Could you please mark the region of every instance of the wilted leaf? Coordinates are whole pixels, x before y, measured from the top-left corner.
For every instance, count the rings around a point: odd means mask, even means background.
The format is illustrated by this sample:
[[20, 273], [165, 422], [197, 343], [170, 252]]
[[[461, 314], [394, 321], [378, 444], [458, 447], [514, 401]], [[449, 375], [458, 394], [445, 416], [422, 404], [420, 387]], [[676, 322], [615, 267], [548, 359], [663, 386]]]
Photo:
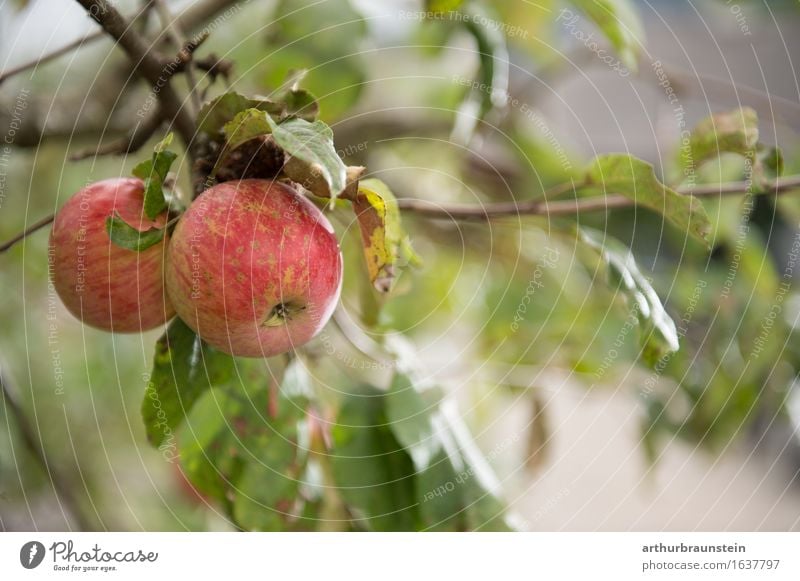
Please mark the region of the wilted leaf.
[[581, 10], [596, 24], [611, 43], [628, 69], [635, 72], [637, 68], [640, 44], [643, 39], [643, 28], [635, 8], [630, 0], [570, 0], [572, 4]]
[[691, 158], [682, 153], [684, 165], [693, 165], [698, 166], [707, 160], [715, 158], [724, 153], [735, 153], [748, 157], [752, 156], [755, 152], [759, 135], [757, 114], [752, 108], [745, 107], [731, 111], [713, 115], [699, 122], [691, 132], [690, 143]]
[[172, 434], [198, 399], [205, 391], [230, 379], [233, 371], [233, 358], [208, 346], [179, 318], [175, 318], [156, 344], [153, 368], [142, 405], [142, 413], [149, 441], [156, 447]]
[[143, 231], [141, 231], [129, 225], [115, 212], [114, 216], [106, 218], [106, 230], [112, 243], [120, 247], [138, 252], [143, 251], [159, 243], [164, 237], [165, 230], [161, 228], [153, 228]]
[[379, 292], [389, 292], [396, 273], [396, 266], [404, 263], [419, 264], [420, 260], [413, 251], [407, 236], [403, 230], [396, 199], [386, 184], [376, 179], [360, 180], [357, 193], [354, 197], [350, 196], [359, 224], [366, 261], [371, 282]]
[[711, 230], [711, 225], [702, 203], [692, 196], [680, 194], [659, 181], [651, 164], [625, 154], [609, 154], [596, 157], [586, 174], [586, 186], [599, 186], [606, 194], [617, 193], [632, 199], [636, 204], [644, 206], [662, 214], [680, 229], [690, 234], [707, 245], [707, 237]]
[[610, 281], [619, 285], [629, 302], [639, 323], [640, 335], [643, 349], [642, 356], [646, 362], [653, 365], [665, 356], [678, 350], [679, 343], [676, 325], [664, 308], [656, 292], [650, 283], [641, 273], [630, 250], [618, 241], [594, 230], [583, 228], [579, 231], [581, 240], [597, 253], [609, 270]]
[[177, 157], [175, 153], [166, 149], [171, 143], [174, 135], [171, 133], [155, 146], [151, 159], [139, 163], [132, 171], [133, 175], [144, 181], [144, 213], [148, 218], [153, 219], [167, 209], [167, 203], [163, 189], [163, 185], [172, 164]]

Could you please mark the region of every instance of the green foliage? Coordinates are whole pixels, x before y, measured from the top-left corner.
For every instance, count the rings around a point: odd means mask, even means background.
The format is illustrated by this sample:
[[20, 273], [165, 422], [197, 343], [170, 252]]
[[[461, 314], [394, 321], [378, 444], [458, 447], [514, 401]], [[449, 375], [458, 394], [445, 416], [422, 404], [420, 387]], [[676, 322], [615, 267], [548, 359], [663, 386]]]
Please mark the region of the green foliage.
[[303, 119], [290, 119], [278, 124], [267, 115], [267, 121], [277, 144], [283, 148], [287, 155], [306, 164], [308, 171], [321, 174], [327, 185], [330, 193], [330, 197], [333, 201], [344, 189], [346, 184], [346, 169], [333, 144], [333, 133], [329, 127], [321, 121], [309, 122]]
[[640, 51], [640, 45], [643, 39], [643, 28], [632, 2], [628, 0], [570, 0], [572, 4], [584, 12], [600, 29], [605, 35], [619, 54], [620, 58], [628, 69], [636, 71], [638, 67], [638, 59]]
[[145, 250], [158, 243], [164, 238], [164, 229], [160, 228], [153, 228], [143, 231], [141, 231], [128, 224], [116, 213], [106, 219], [106, 230], [112, 243], [120, 247], [138, 252]]
[[149, 441], [155, 446], [159, 446], [178, 427], [197, 400], [211, 387], [229, 382], [233, 375], [233, 358], [208, 346], [179, 318], [175, 318], [170, 324], [164, 334], [156, 343], [153, 368], [142, 405], [142, 413]]
[[631, 252], [619, 242], [601, 233], [583, 227], [580, 231], [580, 240], [596, 251], [608, 270], [609, 283], [615, 291], [618, 287], [625, 296], [639, 324], [640, 339], [642, 344], [642, 357], [651, 367], [664, 357], [679, 350], [678, 334], [675, 323], [665, 310], [656, 292], [647, 278], [640, 272]]
[[295, 360], [283, 371], [283, 380], [278, 383], [274, 376], [275, 368], [260, 361], [236, 359], [233, 377], [205, 393], [186, 419], [186, 425], [180, 436], [180, 459], [185, 474], [196, 488], [222, 505], [237, 526], [247, 530], [285, 530], [297, 525], [306, 500], [299, 492], [308, 459], [308, 432], [306, 414], [309, 392], [309, 377], [302, 371], [302, 361]]
[[656, 176], [652, 165], [629, 155], [621, 154], [600, 155], [593, 161], [586, 174], [586, 184], [591, 187], [596, 186], [606, 193], [617, 193], [627, 197], [642, 205], [662, 214], [681, 230], [707, 245], [707, 239], [712, 227], [702, 204], [695, 197], [680, 194], [660, 182]]
[[172, 164], [177, 158], [177, 154], [167, 149], [173, 140], [173, 134], [171, 133], [155, 146], [151, 159], [136, 165], [132, 171], [134, 176], [138, 177], [144, 181], [144, 213], [148, 218], [153, 219], [166, 210], [168, 205], [163, 190], [163, 185]]
[[332, 429], [333, 448], [330, 459], [333, 469], [333, 474], [341, 495], [349, 506], [357, 526], [376, 531], [401, 530], [414, 530], [416, 526], [414, 491], [414, 467], [409, 456], [395, 437], [386, 416], [384, 394], [376, 389], [367, 385], [347, 396], [338, 415], [337, 425]]
[[337, 119], [354, 104], [361, 94], [365, 79], [362, 60], [360, 54], [367, 29], [365, 21], [348, 0], [333, 0], [320, 3], [310, 0], [281, 0], [277, 5], [265, 33], [271, 48], [268, 55], [264, 80], [267, 86], [277, 87], [283, 84], [285, 78], [300, 68], [307, 71], [303, 84], [318, 97], [321, 114], [325, 120]]

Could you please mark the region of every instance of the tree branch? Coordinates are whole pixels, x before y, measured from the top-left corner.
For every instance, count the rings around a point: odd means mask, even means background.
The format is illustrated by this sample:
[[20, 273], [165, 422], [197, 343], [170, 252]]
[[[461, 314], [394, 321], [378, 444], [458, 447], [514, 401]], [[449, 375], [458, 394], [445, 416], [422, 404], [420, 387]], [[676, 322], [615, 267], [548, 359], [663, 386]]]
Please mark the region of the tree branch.
[[[485, 221], [493, 218], [526, 215], [554, 216], [559, 215], [573, 215], [583, 212], [600, 211], [636, 206], [635, 202], [629, 198], [618, 194], [549, 202], [545, 200], [528, 200], [517, 202], [488, 203], [483, 205], [445, 204], [416, 199], [398, 199], [398, 205], [401, 210], [436, 219], [463, 220], [474, 220]], [[751, 185], [747, 182], [731, 182], [719, 184], [713, 184], [697, 186], [691, 190], [677, 189], [680, 193], [693, 195], [697, 197], [709, 197], [744, 194]], [[792, 175], [769, 183], [764, 189], [767, 194], [779, 194], [791, 190], [800, 188], [800, 175]]]
[[55, 215], [50, 215], [36, 222], [27, 228], [22, 232], [0, 246], [0, 253], [3, 253], [7, 251], [16, 244], [23, 240], [28, 236], [43, 228], [53, 222]]
[[[237, 3], [240, 0], [206, 0], [194, 4], [175, 19], [175, 25], [184, 30], [193, 30], [220, 12]], [[67, 54], [83, 46], [105, 37], [105, 31], [96, 31], [66, 45], [47, 54], [7, 70], [0, 73], [0, 84], [11, 77]]]
[[151, 85], [157, 96], [165, 117], [174, 123], [176, 130], [188, 147], [193, 140], [195, 131], [194, 122], [170, 83], [171, 74], [166, 71], [159, 60], [144, 41], [130, 26], [126, 19], [106, 0], [77, 0], [88, 12], [90, 16], [112, 37], [116, 40], [134, 64], [137, 70]]

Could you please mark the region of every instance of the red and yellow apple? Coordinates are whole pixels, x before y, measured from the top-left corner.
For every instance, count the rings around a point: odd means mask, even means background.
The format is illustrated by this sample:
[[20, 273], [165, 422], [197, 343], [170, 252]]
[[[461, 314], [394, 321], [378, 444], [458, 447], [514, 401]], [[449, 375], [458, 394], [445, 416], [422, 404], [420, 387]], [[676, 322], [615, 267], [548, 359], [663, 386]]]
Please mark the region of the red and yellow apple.
[[166, 280], [168, 292], [179, 316], [210, 345], [234, 356], [267, 357], [289, 351], [310, 341], [327, 322], [336, 306], [342, 283], [342, 257], [332, 226], [317, 207], [289, 186], [267, 180], [227, 181], [208, 189], [195, 200], [177, 224], [168, 249]]
[[51, 275], [56, 291], [69, 311], [86, 324], [104, 330], [122, 333], [139, 332], [159, 326], [174, 316], [174, 310], [165, 292], [164, 275], [165, 239], [141, 252], [125, 249], [112, 243], [106, 229], [106, 219], [117, 214], [129, 225], [141, 231], [164, 226], [167, 220], [166, 212], [150, 221], [143, 212], [144, 187], [142, 180], [131, 178], [115, 178], [92, 183], [70, 198], [55, 217], [50, 238], [51, 254]]

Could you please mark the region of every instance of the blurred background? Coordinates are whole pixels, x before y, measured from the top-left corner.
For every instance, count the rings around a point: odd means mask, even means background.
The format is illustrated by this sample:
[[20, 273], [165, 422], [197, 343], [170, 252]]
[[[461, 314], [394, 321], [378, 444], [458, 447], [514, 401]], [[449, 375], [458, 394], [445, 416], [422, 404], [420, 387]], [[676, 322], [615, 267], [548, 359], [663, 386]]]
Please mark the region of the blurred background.
[[[800, 225], [800, 194], [743, 198], [704, 201], [714, 227], [711, 253], [645, 209], [624, 209], [562, 217], [513, 217], [482, 224], [404, 214], [404, 224], [424, 266], [404, 270], [385, 305], [366, 293], [358, 231], [349, 214], [333, 214], [347, 263], [341, 317], [370, 335], [397, 331], [413, 339], [424, 372], [454, 395], [523, 530], [800, 530], [800, 394], [796, 385], [800, 359], [797, 336], [800, 298], [791, 284]], [[309, 68], [303, 85], [315, 93], [343, 160], [390, 184], [398, 198], [467, 203], [537, 199], [549, 188], [576, 178], [594, 155], [622, 151], [649, 161], [670, 185], [681, 185], [678, 150], [682, 131], [712, 114], [749, 106], [758, 113], [760, 141], [783, 150], [786, 175], [800, 172], [800, 83], [793, 64], [800, 51], [798, 3], [734, 0], [633, 2], [643, 27], [636, 34], [638, 73], [575, 6], [553, 0], [488, 2], [484, 29], [503, 35], [510, 65], [507, 103], [469, 125], [486, 100], [469, 89], [482, 72], [474, 31], [456, 19], [428, 18], [420, 1], [233, 2], [207, 23], [210, 35], [199, 54], [215, 53], [236, 64], [227, 80], [218, 79], [210, 94], [229, 85], [244, 93], [270, 93], [292, 69]], [[158, 330], [141, 336], [110, 335], [84, 327], [66, 312], [48, 282], [48, 234], [42, 230], [0, 256], [0, 366], [45, 451], [49, 474], [31, 454], [6, 402], [0, 428], [0, 529], [53, 530], [81, 528], [76, 510], [91, 527], [112, 530], [226, 530], [229, 523], [194, 494], [173, 464], [147, 445], [139, 411]], [[109, 40], [102, 39], [0, 83], [0, 221], [0, 241], [56, 210], [88, 181], [128, 174], [143, 154], [69, 161], [70, 156], [116, 138], [135, 122], [149, 92]], [[593, 228], [627, 245], [678, 326], [681, 350], [654, 369], [638, 359], [637, 332], [622, 294], [576, 241], [574, 224]], [[47, 0], [11, 1], [0, 4], [0, 70], [7, 70], [80, 39], [95, 28], [76, 3]], [[738, 181], [747, 177], [741, 156], [729, 155], [702, 166], [700, 182]], [[364, 373], [354, 353], [347, 375], [354, 382]], [[193, 2], [169, 2], [175, 15], [192, 8]], [[671, 94], [659, 83], [658, 70], [668, 71]], [[188, 167], [176, 164], [179, 183], [188, 184]], [[143, 18], [142, 30], [157, 30], [157, 22]], [[137, 2], [119, 3], [131, 13]]]

